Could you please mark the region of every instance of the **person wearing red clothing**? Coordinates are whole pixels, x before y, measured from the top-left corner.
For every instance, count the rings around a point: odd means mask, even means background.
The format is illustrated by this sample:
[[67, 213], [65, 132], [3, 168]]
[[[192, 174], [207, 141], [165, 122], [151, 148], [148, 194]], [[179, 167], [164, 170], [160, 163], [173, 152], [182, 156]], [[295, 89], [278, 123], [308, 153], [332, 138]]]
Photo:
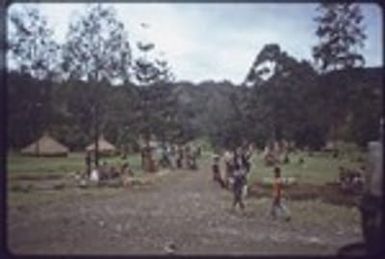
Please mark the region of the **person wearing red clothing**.
[[282, 187], [283, 189], [281, 175], [281, 171], [280, 167], [275, 167], [274, 170], [274, 175], [275, 175], [273, 183], [273, 199], [271, 209], [271, 216], [276, 220], [277, 216], [279, 210], [283, 215], [286, 221], [289, 221], [291, 218], [288, 209], [284, 205], [282, 201], [282, 196], [283, 192]]

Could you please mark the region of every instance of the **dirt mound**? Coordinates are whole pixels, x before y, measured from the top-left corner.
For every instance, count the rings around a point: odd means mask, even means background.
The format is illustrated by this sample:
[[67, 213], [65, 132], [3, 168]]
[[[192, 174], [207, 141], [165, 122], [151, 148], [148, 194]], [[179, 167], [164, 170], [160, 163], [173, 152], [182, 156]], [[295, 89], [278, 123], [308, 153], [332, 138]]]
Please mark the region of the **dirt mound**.
[[[288, 186], [284, 188], [284, 195], [288, 198], [292, 200], [300, 200], [319, 199], [324, 202], [333, 204], [337, 205], [354, 206], [359, 205], [360, 195], [348, 193], [341, 190], [339, 186], [335, 184], [316, 185], [312, 184], [296, 184], [298, 185]], [[256, 197], [272, 197], [272, 189], [257, 183], [256, 185], [250, 186], [250, 195]]]

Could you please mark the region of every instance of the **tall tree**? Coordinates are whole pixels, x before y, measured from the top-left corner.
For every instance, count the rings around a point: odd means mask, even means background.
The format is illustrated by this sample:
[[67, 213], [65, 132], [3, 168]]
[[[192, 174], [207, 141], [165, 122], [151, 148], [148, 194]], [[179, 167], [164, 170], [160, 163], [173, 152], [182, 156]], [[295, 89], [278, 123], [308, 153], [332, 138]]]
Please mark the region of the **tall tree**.
[[29, 74], [34, 77], [40, 79], [45, 79], [52, 75], [57, 68], [58, 62], [58, 52], [59, 46], [53, 39], [53, 31], [48, 25], [46, 18], [41, 14], [37, 8], [29, 6], [25, 6], [19, 9], [11, 8], [9, 10], [9, 16], [8, 39], [7, 43], [8, 51], [8, 68], [13, 69], [20, 72]]
[[126, 72], [130, 70], [131, 64], [131, 51], [128, 37], [123, 24], [117, 19], [115, 11], [112, 7], [107, 7], [100, 4], [96, 4], [88, 7], [84, 14], [70, 24], [69, 31], [64, 49], [64, 60], [63, 65], [65, 69], [70, 75], [89, 82], [99, 82], [106, 80], [113, 82], [116, 80], [124, 80], [123, 76], [128, 76]]
[[359, 53], [359, 49], [363, 47], [366, 36], [364, 31], [365, 27], [362, 23], [364, 18], [359, 4], [349, 3], [322, 3], [317, 9], [319, 16], [315, 17], [315, 21], [319, 24], [315, 34], [319, 37], [319, 43], [313, 49], [313, 56], [316, 62], [320, 64], [321, 71], [326, 71], [340, 69], [349, 68], [364, 64], [364, 57]]
[[[313, 47], [313, 56], [322, 73], [331, 73], [337, 70], [350, 70], [355, 67], [364, 65], [365, 61], [363, 56], [358, 51], [363, 48], [366, 37], [363, 22], [364, 17], [359, 4], [347, 3], [324, 3], [318, 6], [317, 10], [320, 14], [314, 19], [318, 24], [316, 34], [319, 39], [319, 43]], [[339, 129], [346, 123], [348, 114], [348, 104], [350, 101], [349, 89], [354, 83], [349, 76], [344, 76], [339, 82], [335, 82], [330, 81], [334, 76], [326, 76], [320, 78], [320, 85], [328, 94], [325, 105], [328, 114], [330, 114], [330, 124], [329, 137], [334, 141], [340, 137], [338, 133]]]
[[177, 113], [176, 108], [176, 97], [173, 93], [173, 75], [169, 69], [166, 61], [157, 60], [153, 63], [148, 63], [153, 70], [153, 72], [147, 72], [144, 70], [140, 70], [138, 77], [143, 79], [142, 84], [139, 85], [138, 89], [140, 96], [140, 101], [137, 108], [140, 115], [137, 123], [140, 127], [140, 131], [144, 138], [148, 140], [152, 135], [163, 141], [169, 141], [175, 137], [178, 124], [176, 120]]
[[38, 117], [39, 127], [34, 127], [40, 132], [35, 132], [36, 135], [41, 134], [41, 130], [49, 130], [53, 107], [52, 100], [52, 82], [58, 74], [59, 62], [59, 45], [53, 40], [53, 30], [50, 28], [46, 19], [35, 6], [27, 6], [20, 7], [17, 6], [9, 9], [9, 20], [7, 48], [8, 52], [8, 68], [30, 76], [39, 80], [44, 80], [45, 87], [34, 88], [41, 96], [40, 100], [33, 104], [39, 108], [34, 117]]
[[[284, 138], [294, 140], [299, 144], [303, 144], [299, 135], [303, 134], [305, 128], [311, 129], [313, 136], [321, 123], [315, 122], [319, 119], [308, 111], [315, 110], [318, 103], [313, 94], [315, 89], [317, 75], [309, 63], [305, 61], [299, 62], [284, 51], [283, 52], [277, 44], [266, 44], [257, 56], [245, 80], [245, 85], [252, 88], [244, 109], [244, 113], [246, 117], [247, 121], [252, 121], [262, 125], [254, 125], [255, 133], [250, 132], [249, 136], [261, 137], [266, 139], [277, 140]], [[316, 146], [320, 143], [312, 143]]]
[[134, 68], [140, 100], [137, 107], [137, 120], [135, 124], [138, 125], [139, 133], [144, 141], [145, 148], [142, 158], [143, 165], [147, 164], [152, 166], [144, 167], [146, 171], [154, 171], [152, 154], [150, 151], [150, 140], [154, 137], [163, 142], [172, 140], [175, 135], [176, 119], [176, 113], [175, 109], [176, 99], [172, 92], [173, 85], [172, 84], [173, 76], [166, 61], [162, 59], [157, 59], [154, 55], [155, 44], [147, 41], [139, 41], [137, 45], [140, 55], [135, 61]]
[[[141, 133], [148, 145], [151, 136], [155, 136], [163, 141], [170, 140], [175, 133], [170, 133], [176, 130], [176, 110], [175, 112], [176, 99], [172, 92], [174, 76], [172, 73], [167, 61], [162, 57], [156, 57], [155, 50], [155, 44], [147, 40], [142, 40], [137, 43], [137, 47], [140, 53], [134, 64], [134, 69], [140, 97], [140, 101], [138, 104], [139, 115], [137, 125], [138, 123]], [[148, 29], [147, 25], [144, 29]]]
[[94, 139], [96, 146], [96, 155], [95, 164], [98, 165], [98, 141], [100, 130], [100, 125], [104, 123], [102, 120], [106, 111], [106, 103], [103, 102], [104, 94], [103, 89], [107, 83], [113, 83], [118, 80], [127, 82], [128, 80], [131, 63], [131, 50], [127, 35], [125, 31], [123, 23], [118, 20], [114, 9], [100, 4], [96, 4], [88, 7], [84, 14], [70, 24], [67, 40], [63, 51], [64, 58], [63, 63], [63, 67], [70, 78], [85, 80], [93, 86], [92, 92], [89, 93], [92, 100], [88, 109], [88, 114], [93, 117]]

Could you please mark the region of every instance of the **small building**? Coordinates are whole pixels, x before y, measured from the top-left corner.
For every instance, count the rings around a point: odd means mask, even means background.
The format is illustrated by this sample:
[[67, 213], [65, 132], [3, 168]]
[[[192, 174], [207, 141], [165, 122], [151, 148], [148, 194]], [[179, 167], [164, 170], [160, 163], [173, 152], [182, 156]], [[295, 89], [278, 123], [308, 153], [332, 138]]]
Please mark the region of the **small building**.
[[36, 141], [21, 150], [21, 154], [23, 155], [36, 156], [67, 156], [69, 152], [69, 148], [60, 143], [51, 137], [48, 133], [44, 133], [42, 137]]
[[[118, 152], [117, 151], [116, 147], [106, 140], [103, 135], [101, 135], [98, 140], [98, 153], [101, 155], [109, 156], [114, 155]], [[86, 151], [89, 152], [95, 152], [96, 145], [95, 144], [97, 143], [93, 143], [86, 147]]]

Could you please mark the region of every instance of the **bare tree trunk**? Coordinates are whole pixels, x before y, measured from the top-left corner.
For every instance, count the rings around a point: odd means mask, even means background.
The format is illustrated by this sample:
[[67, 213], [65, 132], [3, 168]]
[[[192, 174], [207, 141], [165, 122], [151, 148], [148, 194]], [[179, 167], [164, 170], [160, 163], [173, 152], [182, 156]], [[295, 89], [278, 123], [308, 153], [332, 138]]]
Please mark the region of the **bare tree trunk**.
[[94, 112], [95, 122], [94, 128], [95, 128], [94, 140], [95, 142], [95, 148], [94, 153], [95, 157], [95, 161], [94, 161], [96, 169], [99, 165], [99, 142], [98, 144], [99, 136], [99, 108], [98, 101], [96, 101], [96, 104]]

